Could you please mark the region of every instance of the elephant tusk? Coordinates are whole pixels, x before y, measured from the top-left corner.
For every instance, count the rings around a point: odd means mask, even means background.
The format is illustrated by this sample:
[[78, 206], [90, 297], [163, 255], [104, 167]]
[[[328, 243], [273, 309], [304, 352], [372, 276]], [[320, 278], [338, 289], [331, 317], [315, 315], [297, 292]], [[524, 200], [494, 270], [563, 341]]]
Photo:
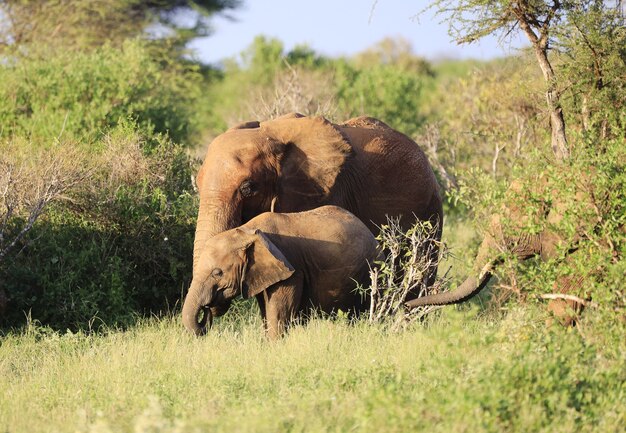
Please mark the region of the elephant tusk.
[[272, 199], [270, 207], [270, 212], [273, 213], [275, 212], [275, 207], [277, 200], [277, 196], [274, 196]]

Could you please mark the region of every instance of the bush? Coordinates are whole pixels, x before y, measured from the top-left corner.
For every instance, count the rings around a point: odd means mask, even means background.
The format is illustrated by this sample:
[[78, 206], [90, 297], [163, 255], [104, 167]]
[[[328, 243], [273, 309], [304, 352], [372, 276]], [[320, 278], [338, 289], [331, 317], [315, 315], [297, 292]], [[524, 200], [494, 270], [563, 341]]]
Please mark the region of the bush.
[[448, 258], [448, 249], [437, 237], [438, 227], [428, 222], [417, 221], [409, 230], [403, 231], [398, 219], [388, 218], [387, 224], [383, 224], [377, 237], [384, 258], [376, 262], [370, 271], [371, 286], [364, 292], [370, 301], [369, 322], [386, 324], [391, 331], [404, 328], [414, 321], [423, 319], [427, 315], [440, 307], [434, 306], [419, 307], [408, 311], [404, 304], [407, 300], [440, 292], [448, 283], [448, 273], [439, 274], [437, 279], [429, 287], [428, 282], [429, 276], [438, 263]]
[[394, 65], [377, 65], [361, 69], [340, 61], [336, 67], [337, 103], [340, 111], [346, 113], [348, 117], [366, 115], [378, 118], [407, 135], [414, 135], [425, 120], [421, 105], [425, 83], [431, 79], [428, 75], [419, 75], [412, 71], [406, 71]]
[[215, 127], [214, 134], [233, 124], [259, 116], [261, 120], [294, 111], [315, 115], [320, 114], [338, 121], [344, 121], [351, 117], [366, 115], [377, 117], [408, 135], [414, 134], [425, 121], [425, 112], [422, 106], [425, 88], [431, 86], [434, 74], [427, 62], [406, 51], [399, 59], [393, 59], [384, 64], [379, 63], [370, 56], [379, 57], [380, 53], [366, 53], [353, 59], [332, 59], [321, 57], [307, 47], [296, 47], [287, 53], [279, 40], [257, 37], [238, 59], [231, 59], [226, 63], [223, 77], [208, 90], [213, 105], [211, 125]]
[[570, 294], [587, 301], [592, 299], [608, 320], [623, 320], [625, 294], [623, 286], [624, 256], [626, 252], [626, 152], [623, 134], [619, 138], [604, 140], [599, 137], [572, 137], [573, 149], [571, 159], [555, 166], [549, 157], [539, 152], [530, 154], [524, 166], [517, 166], [512, 175], [516, 180], [518, 188], [504, 192], [503, 183], [477, 171], [469, 171], [459, 189], [453, 196], [475, 211], [475, 217], [479, 224], [489, 221], [489, 214], [503, 215], [503, 229], [508, 236], [521, 239], [535, 234], [554, 236], [560, 240], [556, 255], [545, 261], [535, 260], [519, 262], [511, 254], [497, 272], [501, 278], [500, 293], [505, 292], [505, 296], [495, 296], [499, 303], [513, 294], [516, 300], [535, 299], [547, 294]]
[[191, 182], [194, 167], [182, 148], [163, 136], [156, 135], [149, 141], [135, 129], [134, 125], [125, 123], [106, 134], [96, 145], [101, 151], [85, 156], [83, 163], [92, 169], [91, 180], [76, 186], [64, 201], [57, 201], [33, 228], [27, 240], [21, 243], [21, 253], [8, 258], [0, 269], [0, 275], [9, 301], [4, 325], [15, 326], [24, 323], [26, 315], [47, 325], [62, 329], [93, 328], [101, 324], [122, 325], [130, 323], [136, 316], [173, 309], [191, 278], [191, 255], [197, 205]]
[[69, 146], [65, 146], [61, 149], [36, 150], [30, 149], [29, 143], [19, 139], [6, 142], [0, 140], [0, 262], [6, 257], [21, 239], [25, 236], [45, 210], [46, 206], [61, 196], [75, 185], [83, 181], [88, 174], [88, 170], [75, 162], [81, 153]]
[[[195, 139], [199, 117], [193, 107], [200, 94], [201, 77], [189, 64], [168, 59], [166, 50], [139, 40], [127, 40], [118, 48], [106, 45], [91, 51], [66, 51], [51, 49], [46, 57], [15, 57], [0, 64], [0, 117], [3, 152], [1, 163], [15, 166], [15, 161], [21, 162], [24, 192], [10, 197], [14, 210], [5, 212], [5, 201], [0, 201], [0, 249], [4, 250], [8, 240], [18, 239], [0, 265], [0, 325], [19, 326], [27, 316], [55, 328], [70, 329], [93, 327], [101, 323], [126, 325], [138, 314], [156, 313], [174, 307], [190, 278], [193, 231], [197, 206], [192, 184], [193, 162], [181, 146]], [[48, 185], [58, 185], [60, 180], [69, 179], [37, 209], [38, 222], [32, 219], [33, 197], [39, 197]], [[24, 227], [30, 227], [30, 232], [20, 234]]]
[[36, 144], [40, 142], [50, 143], [52, 137], [71, 139], [89, 143], [97, 139], [121, 121], [131, 118], [144, 130], [168, 134], [175, 142], [186, 142], [196, 134], [198, 126], [193, 106], [200, 94], [200, 77], [193, 67], [169, 61], [164, 52], [154, 49], [138, 41], [126, 41], [119, 49], [106, 45], [89, 52], [64, 52], [60, 50], [42, 58], [23, 58], [0, 65], [0, 122], [3, 126], [1, 134], [5, 136], [18, 135], [28, 137]]

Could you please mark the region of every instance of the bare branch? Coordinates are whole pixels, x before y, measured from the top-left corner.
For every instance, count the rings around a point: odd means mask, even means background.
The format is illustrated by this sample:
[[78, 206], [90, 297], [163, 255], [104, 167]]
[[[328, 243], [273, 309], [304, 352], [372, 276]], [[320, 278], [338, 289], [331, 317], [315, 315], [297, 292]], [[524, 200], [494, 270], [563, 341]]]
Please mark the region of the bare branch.
[[448, 170], [441, 161], [439, 155], [439, 148], [441, 139], [439, 129], [437, 125], [431, 124], [426, 126], [423, 133], [415, 138], [415, 141], [421, 145], [427, 156], [430, 163], [435, 171], [439, 176], [444, 185], [444, 189], [448, 191], [459, 188], [456, 177], [451, 173]]
[[494, 145], [494, 155], [492, 161], [492, 174], [495, 179], [497, 172], [497, 164], [499, 157], [501, 151], [506, 147], [506, 143], [500, 145], [497, 141]]
[[70, 148], [59, 148], [49, 151], [36, 152], [26, 155], [19, 151], [19, 146], [0, 142], [2, 153], [0, 157], [0, 262], [18, 244], [33, 227], [48, 205], [74, 186], [85, 179], [89, 172], [78, 163], [77, 152]]
[[542, 299], [557, 300], [561, 299], [575, 302], [586, 307], [590, 307], [597, 308], [598, 304], [594, 302], [585, 300], [577, 296], [568, 294], [542, 294], [538, 297]]
[[441, 242], [435, 239], [436, 227], [427, 222], [418, 222], [413, 228], [403, 232], [398, 219], [389, 218], [386, 225], [382, 225], [378, 239], [381, 246], [386, 255], [383, 261], [377, 263], [370, 271], [371, 283], [369, 290], [370, 304], [369, 321], [373, 323], [387, 323], [392, 330], [396, 330], [408, 324], [425, 316], [440, 307], [430, 306], [407, 311], [404, 306], [406, 301], [415, 297], [438, 292], [448, 283], [448, 271], [431, 286], [427, 286], [427, 276], [438, 260], [433, 253], [435, 248], [439, 248], [443, 255], [448, 254]]
[[259, 91], [257, 95], [251, 99], [248, 105], [248, 113], [247, 118], [256, 118], [271, 119], [290, 112], [297, 112], [307, 115], [323, 115], [330, 118], [336, 110], [335, 97], [332, 92], [331, 77], [318, 72], [305, 71], [293, 67], [285, 61], [286, 70], [278, 73], [271, 88]]

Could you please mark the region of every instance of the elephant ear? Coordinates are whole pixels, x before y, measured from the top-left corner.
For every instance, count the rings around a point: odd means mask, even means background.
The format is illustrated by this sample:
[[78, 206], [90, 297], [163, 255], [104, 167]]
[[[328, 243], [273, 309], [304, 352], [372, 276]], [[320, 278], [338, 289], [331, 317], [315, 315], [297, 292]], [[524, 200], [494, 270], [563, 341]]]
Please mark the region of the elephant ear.
[[280, 161], [279, 186], [278, 192], [280, 196], [281, 210], [289, 212], [302, 210], [317, 206], [326, 198], [333, 187], [348, 158], [352, 157], [353, 151], [352, 146], [336, 125], [321, 117], [307, 117], [294, 113], [277, 119], [261, 123], [261, 135], [266, 136], [273, 145]]
[[246, 262], [243, 278], [243, 282], [242, 297], [247, 298], [257, 295], [262, 292], [272, 285], [289, 278], [296, 271], [283, 254], [269, 239], [261, 230], [256, 230], [252, 233], [251, 240], [246, 246]]

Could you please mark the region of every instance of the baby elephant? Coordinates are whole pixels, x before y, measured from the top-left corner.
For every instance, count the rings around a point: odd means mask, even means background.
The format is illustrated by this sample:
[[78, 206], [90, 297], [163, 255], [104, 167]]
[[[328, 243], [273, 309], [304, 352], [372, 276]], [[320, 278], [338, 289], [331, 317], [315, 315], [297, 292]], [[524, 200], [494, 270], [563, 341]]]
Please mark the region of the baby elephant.
[[212, 319], [211, 311], [224, 311], [220, 306], [229, 305], [231, 300], [240, 294], [245, 298], [256, 296], [268, 337], [273, 339], [282, 335], [292, 320], [304, 316], [314, 308], [329, 313], [339, 310], [357, 313], [367, 309], [368, 300], [354, 290], [358, 284], [369, 284], [369, 264], [377, 259], [379, 253], [377, 243], [369, 229], [350, 212], [335, 206], [324, 206], [310, 211], [295, 213], [263, 213], [242, 226], [219, 234], [210, 239], [199, 260], [197, 270], [183, 306], [183, 322], [186, 328], [197, 335], [204, 334]]

